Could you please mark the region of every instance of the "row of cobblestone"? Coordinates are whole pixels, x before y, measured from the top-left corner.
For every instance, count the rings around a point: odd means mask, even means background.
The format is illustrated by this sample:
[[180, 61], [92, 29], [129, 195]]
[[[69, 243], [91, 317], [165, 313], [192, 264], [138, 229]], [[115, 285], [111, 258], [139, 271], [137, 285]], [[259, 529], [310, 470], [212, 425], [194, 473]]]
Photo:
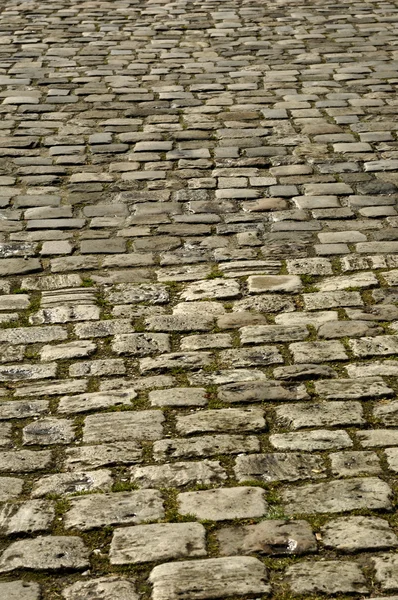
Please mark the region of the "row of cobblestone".
[[398, 521], [396, 516], [398, 459], [398, 133], [396, 88], [398, 81], [398, 7], [393, 1], [245, 0], [81, 0], [9, 0], [0, 4], [0, 588], [1, 600], [164, 600], [353, 598], [398, 600]]

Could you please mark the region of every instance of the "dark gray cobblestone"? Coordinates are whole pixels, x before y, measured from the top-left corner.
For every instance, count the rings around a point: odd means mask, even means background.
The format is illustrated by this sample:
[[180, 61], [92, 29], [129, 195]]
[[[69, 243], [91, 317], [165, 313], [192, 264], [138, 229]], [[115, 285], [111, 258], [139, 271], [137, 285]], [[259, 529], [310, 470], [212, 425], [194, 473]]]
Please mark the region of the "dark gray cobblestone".
[[396, 3], [374, 0], [328, 4], [315, 0], [224, 0], [82, 0], [8, 0], [0, 8], [0, 600], [178, 600], [243, 599], [398, 598], [398, 521], [396, 516], [398, 459], [398, 137], [396, 88], [398, 71]]

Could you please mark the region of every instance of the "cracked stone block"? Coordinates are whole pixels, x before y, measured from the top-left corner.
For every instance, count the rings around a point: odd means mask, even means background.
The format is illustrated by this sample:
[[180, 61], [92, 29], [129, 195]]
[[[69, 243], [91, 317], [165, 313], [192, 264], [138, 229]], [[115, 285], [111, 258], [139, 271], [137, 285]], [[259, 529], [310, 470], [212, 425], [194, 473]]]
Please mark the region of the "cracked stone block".
[[321, 513], [346, 512], [359, 509], [391, 509], [391, 488], [381, 479], [374, 477], [354, 478], [327, 483], [309, 484], [304, 487], [284, 490], [282, 494], [287, 514], [306, 513]]
[[250, 481], [268, 482], [279, 481], [292, 481], [324, 477], [326, 468], [324, 462], [321, 457], [307, 454], [289, 453], [271, 453], [265, 454], [242, 455], [237, 457], [234, 469], [236, 476], [239, 482]]
[[36, 451], [23, 450], [19, 451], [0, 451], [0, 471], [9, 472], [33, 472], [45, 469], [50, 465], [52, 459], [52, 455], [51, 451], [42, 450]]
[[180, 514], [193, 515], [199, 519], [214, 520], [218, 521], [223, 520], [239, 518], [250, 518], [263, 516], [268, 511], [268, 506], [263, 497], [264, 490], [254, 487], [237, 487], [235, 488], [226, 488], [206, 490], [195, 492], [186, 492], [178, 495], [179, 510]]
[[89, 551], [82, 540], [75, 536], [42, 536], [34, 539], [27, 539], [13, 542], [5, 549], [0, 557], [0, 572], [4, 573], [19, 569], [52, 570], [71, 569], [75, 570], [89, 567]]
[[82, 598], [93, 599], [97, 598], [103, 600], [138, 600], [139, 596], [137, 595], [135, 585], [133, 581], [116, 576], [108, 575], [100, 578], [78, 581], [63, 589], [62, 595], [65, 600], [82, 600]]
[[330, 595], [340, 593], [354, 593], [358, 594], [362, 593], [367, 594], [368, 590], [365, 578], [361, 569], [357, 563], [342, 562], [336, 561], [324, 561], [320, 562], [310, 562], [292, 565], [285, 570], [285, 580], [294, 595], [321, 593]]
[[116, 530], [113, 535], [110, 551], [110, 564], [125, 564], [161, 561], [172, 559], [201, 557], [207, 555], [205, 540], [206, 531], [200, 523], [159, 523], [159, 524], [135, 526]]
[[398, 546], [398, 539], [396, 535], [390, 527], [387, 521], [379, 518], [373, 517], [351, 516], [353, 517], [343, 517], [330, 521], [321, 528], [322, 542], [326, 548], [331, 548], [345, 552], [355, 552], [360, 550], [393, 548]]
[[193, 335], [181, 338], [180, 345], [181, 350], [197, 350], [219, 348], [229, 348], [233, 345], [232, 341], [232, 337], [228, 334], [206, 334], [202, 335]]
[[245, 555], [256, 553], [273, 556], [283, 555], [298, 555], [315, 552], [317, 548], [315, 537], [308, 522], [301, 520], [294, 521], [280, 520], [266, 520], [254, 525], [227, 527], [223, 528], [217, 532], [217, 537], [221, 555]]
[[230, 558], [221, 558], [167, 563], [155, 567], [151, 572], [149, 580], [153, 585], [153, 600], [204, 600], [208, 598], [224, 598], [236, 596], [244, 596], [250, 594], [268, 594], [271, 590], [268, 580], [268, 574], [266, 568], [258, 559], [251, 557], [232, 557]]
[[138, 524], [147, 521], [160, 519], [164, 517], [163, 503], [160, 493], [156, 490], [140, 490], [142, 491], [99, 494], [92, 494], [71, 499], [70, 508], [65, 515], [65, 527], [70, 528], [75, 528], [83, 531], [102, 526], [134, 523]]
[[178, 462], [156, 466], [139, 466], [131, 468], [131, 481], [144, 488], [182, 487], [186, 485], [190, 485], [200, 484], [207, 485], [215, 483], [221, 483], [227, 479], [226, 473], [218, 461], [205, 460], [198, 462]]

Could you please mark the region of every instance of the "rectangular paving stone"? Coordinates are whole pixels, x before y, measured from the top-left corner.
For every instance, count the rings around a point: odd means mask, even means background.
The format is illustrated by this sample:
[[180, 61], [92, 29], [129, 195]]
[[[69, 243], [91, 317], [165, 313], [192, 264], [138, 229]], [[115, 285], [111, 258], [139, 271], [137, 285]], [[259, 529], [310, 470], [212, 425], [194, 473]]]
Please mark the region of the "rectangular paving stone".
[[235, 557], [173, 562], [157, 566], [151, 571], [149, 580], [153, 585], [153, 600], [204, 600], [208, 598], [223, 598], [253, 594], [268, 594], [271, 589], [268, 583], [268, 576], [265, 566], [255, 557]]
[[311, 427], [330, 427], [338, 425], [352, 426], [365, 424], [366, 420], [364, 419], [362, 405], [358, 402], [353, 401], [343, 402], [331, 402], [303, 403], [289, 403], [275, 408], [276, 422], [277, 425], [295, 430]]
[[316, 391], [321, 397], [328, 399], [358, 399], [370, 397], [383, 397], [393, 395], [393, 390], [381, 378], [365, 376], [359, 380], [353, 379], [321, 380], [314, 383]]
[[180, 514], [189, 514], [194, 516], [199, 519], [216, 520], [223, 520], [239, 518], [249, 518], [262, 516], [267, 512], [268, 506], [263, 497], [265, 491], [260, 488], [254, 487], [238, 487], [234, 488], [226, 488], [206, 490], [195, 492], [187, 492], [179, 494], [177, 498], [179, 506], [178, 510]]
[[[156, 490], [142, 490], [140, 491], [98, 494], [92, 494], [71, 499], [69, 508], [65, 514], [64, 520], [66, 528], [75, 528], [83, 531], [109, 525], [119, 525], [133, 523], [137, 524], [148, 521], [164, 518], [163, 502], [160, 493]], [[122, 564], [120, 561], [114, 564]]]
[[258, 439], [254, 436], [228, 435], [220, 435], [199, 436], [190, 439], [176, 438], [168, 440], [164, 439], [154, 443], [154, 456], [157, 461], [173, 458], [204, 458], [221, 454], [237, 454], [243, 452], [255, 452], [260, 450], [260, 444]]
[[251, 481], [267, 482], [288, 481], [295, 481], [303, 479], [316, 479], [325, 476], [325, 464], [321, 457], [316, 455], [293, 453], [277, 453], [241, 455], [236, 458], [234, 470], [238, 482]]
[[327, 361], [348, 360], [348, 356], [342, 343], [337, 341], [324, 342], [323, 341], [315, 342], [300, 342], [288, 345], [296, 363], [320, 363]]
[[20, 381], [51, 378], [56, 376], [57, 367], [57, 363], [33, 364], [26, 363], [26, 364], [9, 365], [0, 366], [0, 381]]
[[177, 416], [176, 425], [177, 432], [181, 435], [189, 435], [194, 433], [238, 431], [240, 432], [262, 430], [265, 426], [265, 421], [262, 410], [255, 408], [242, 409], [226, 408], [228, 409], [207, 410], [197, 411], [192, 414], [183, 416]]
[[208, 485], [210, 484], [224, 481], [227, 477], [225, 470], [221, 467], [219, 461], [206, 460], [195, 462], [178, 462], [160, 465], [138, 466], [131, 468], [131, 481], [143, 488], [160, 487], [169, 487], [176, 488], [191, 484], [193, 485], [200, 484]]
[[14, 345], [32, 343], [41, 343], [57, 341], [62, 341], [66, 339], [68, 335], [66, 329], [60, 326], [50, 326], [46, 327], [25, 327], [0, 330], [0, 343], [5, 343]]
[[331, 595], [342, 593], [368, 594], [369, 593], [365, 577], [358, 563], [343, 561], [334, 561], [330, 560], [321, 562], [308, 562], [289, 566], [285, 572], [285, 581], [289, 586], [294, 595], [324, 593]]
[[384, 336], [366, 337], [353, 340], [349, 340], [349, 343], [355, 356], [361, 357], [372, 356], [381, 356], [397, 354], [398, 350], [398, 335], [386, 335]]
[[217, 537], [221, 555], [247, 555], [255, 552], [264, 555], [298, 555], [315, 552], [317, 545], [310, 525], [306, 521], [266, 520], [254, 525], [227, 527], [223, 528], [217, 532]]
[[1, 582], [0, 585], [0, 595], [8, 600], [39, 600], [41, 593], [39, 584], [35, 582], [31, 582], [24, 580], [13, 580], [15, 581]]
[[336, 448], [345, 448], [350, 447], [354, 444], [346, 431], [342, 430], [320, 430], [304, 431], [290, 433], [274, 434], [270, 435], [269, 440], [273, 447], [280, 450], [300, 450], [304, 451], [325, 450]]
[[134, 527], [127, 527], [114, 531], [110, 551], [110, 564], [133, 564], [183, 558], [193, 558], [206, 556], [205, 531], [203, 525], [196, 523], [160, 523], [151, 525], [138, 525]]
[[164, 414], [159, 410], [144, 410], [142, 411], [127, 411], [110, 413], [94, 414], [86, 417], [83, 428], [83, 442], [88, 443], [123, 441], [152, 440], [161, 439], [163, 431]]
[[132, 442], [122, 442], [124, 441], [111, 444], [98, 444], [90, 446], [78, 446], [65, 449], [65, 469], [69, 471], [75, 470], [78, 471], [83, 471], [101, 467], [129, 464], [141, 462], [142, 454], [142, 449], [138, 443]]
[[381, 479], [374, 477], [354, 478], [343, 480], [333, 481], [329, 483], [308, 484], [302, 487], [286, 489], [282, 492], [282, 496], [286, 513], [290, 515], [302, 513], [310, 514], [315, 513], [324, 513], [347, 512], [359, 509], [379, 509], [390, 510], [391, 488]]
[[23, 568], [28, 569], [43, 570], [82, 569], [89, 566], [89, 551], [82, 540], [76, 536], [42, 536], [37, 538], [13, 542], [6, 548], [0, 557], [0, 572], [4, 573]]

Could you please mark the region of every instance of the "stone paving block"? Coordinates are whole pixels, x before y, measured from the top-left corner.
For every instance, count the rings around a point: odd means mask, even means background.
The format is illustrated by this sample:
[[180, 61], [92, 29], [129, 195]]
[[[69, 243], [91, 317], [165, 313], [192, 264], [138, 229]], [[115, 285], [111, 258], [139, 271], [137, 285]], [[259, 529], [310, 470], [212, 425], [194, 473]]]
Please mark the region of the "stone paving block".
[[266, 520], [254, 525], [226, 527], [218, 531], [217, 536], [221, 554], [229, 556], [232, 555], [245, 555], [253, 553], [259, 553], [265, 555], [298, 555], [315, 552], [317, 548], [315, 537], [309, 524], [305, 521]]
[[263, 497], [265, 491], [260, 488], [252, 487], [237, 487], [235, 488], [228, 488], [207, 490], [195, 492], [186, 492], [178, 495], [179, 510], [180, 514], [193, 515], [198, 519], [215, 520], [215, 521], [239, 518], [250, 518], [263, 516], [268, 511], [268, 506]]
[[279, 481], [295, 481], [303, 479], [317, 479], [325, 476], [325, 467], [324, 462], [321, 457], [314, 455], [294, 453], [270, 453], [268, 454], [253, 454], [238, 456], [236, 460], [234, 470], [237, 480], [241, 482], [248, 481], [270, 482]]
[[296, 430], [311, 427], [333, 426], [340, 425], [353, 426], [367, 423], [363, 416], [363, 409], [359, 402], [332, 402], [285, 404], [275, 409], [276, 423], [281, 426]]
[[383, 480], [373, 477], [367, 478], [355, 478], [327, 483], [321, 483], [283, 491], [283, 497], [287, 514], [306, 513], [322, 513], [345, 512], [362, 508], [371, 509], [390, 509], [391, 489]]
[[196, 523], [161, 523], [157, 524], [123, 528], [115, 531], [111, 542], [110, 557], [111, 564], [133, 564], [181, 558], [196, 558], [206, 555], [205, 532], [203, 525]]
[[367, 451], [344, 451], [342, 452], [332, 453], [329, 455], [331, 463], [331, 467], [333, 474], [340, 476], [378, 475], [382, 470], [379, 458], [375, 452]]
[[355, 563], [334, 561], [329, 561], [320, 562], [309, 562], [301, 564], [293, 565], [287, 568], [285, 574], [285, 579], [294, 595], [321, 593], [329, 595], [339, 593], [354, 593], [358, 594], [362, 593], [367, 594], [369, 593], [365, 578], [359, 564]]
[[17, 498], [22, 492], [24, 481], [20, 479], [12, 477], [0, 477], [0, 501], [3, 502]]
[[95, 598], [96, 596], [102, 600], [138, 600], [138, 596], [136, 593], [136, 587], [133, 581], [117, 576], [106, 576], [93, 579], [78, 581], [63, 589], [62, 593], [64, 600], [80, 600], [85, 596]]
[[289, 349], [293, 355], [295, 363], [321, 363], [325, 361], [347, 360], [348, 356], [343, 345], [337, 341], [331, 341], [329, 342], [301, 342], [290, 344]]
[[268, 583], [268, 575], [265, 567], [258, 559], [251, 557], [233, 557], [202, 560], [174, 562], [157, 566], [152, 570], [149, 579], [153, 586], [153, 600], [175, 600], [179, 597], [183, 600], [203, 600], [210, 597], [217, 598], [224, 598], [235, 595], [242, 596], [249, 594], [267, 594], [272, 590]]
[[55, 517], [55, 509], [53, 503], [47, 500], [31, 500], [26, 502], [17, 504], [7, 504], [3, 506], [0, 512], [0, 530], [6, 535], [15, 534], [34, 533], [46, 531], [50, 530], [53, 521]]
[[75, 536], [42, 536], [31, 540], [16, 541], [12, 543], [5, 549], [0, 557], [0, 572], [4, 573], [23, 568], [30, 569], [44, 570], [79, 569], [87, 568], [89, 565], [88, 557], [90, 552], [81, 539]]
[[92, 494], [71, 499], [69, 509], [65, 514], [65, 527], [83, 531], [107, 525], [116, 525], [134, 523], [138, 524], [143, 522], [160, 519], [164, 517], [163, 505], [160, 493], [155, 490], [142, 490], [142, 491], [99, 494]]
[[[397, 15], [389, 4], [345, 2], [344, 11], [310, 0], [306, 3], [214, 3], [114, 2], [111, 7], [60, 0], [53, 6], [30, 0], [28, 8], [15, 1], [0, 11], [1, 94], [0, 151], [0, 494], [3, 538], [1, 553], [12, 543], [31, 544], [36, 536], [61, 531], [67, 515], [84, 505], [164, 489], [165, 513], [161, 523], [135, 525], [132, 513], [114, 502], [82, 519], [99, 524], [77, 538], [90, 540], [90, 563], [73, 576], [62, 564], [56, 575], [22, 565], [14, 574], [5, 572], [0, 585], [10, 597], [122, 600], [152, 593], [152, 600], [191, 600], [279, 595], [376, 596], [396, 594], [395, 571], [394, 555], [396, 541], [380, 524], [390, 520], [390, 494], [398, 468], [398, 404], [395, 393], [398, 317], [398, 184], [396, 146]], [[217, 531], [227, 530], [234, 558], [189, 557], [189, 546], [174, 556], [172, 546], [144, 543], [161, 576], [150, 590], [149, 567], [138, 563], [131, 578], [109, 561], [102, 541], [113, 532], [173, 530], [199, 525], [188, 514], [173, 520], [173, 498], [179, 494], [229, 493], [258, 482], [252, 488], [284, 499], [263, 515], [217, 525]], [[272, 527], [278, 514], [322, 512], [316, 531], [319, 553], [302, 557], [294, 520]], [[269, 553], [272, 592], [262, 563], [246, 557], [249, 552]], [[277, 567], [278, 553], [293, 556], [286, 579]], [[316, 550], [312, 534], [304, 523], [303, 546]], [[356, 549], [339, 547], [345, 526]], [[208, 533], [209, 553], [217, 557], [216, 532]], [[42, 506], [57, 504], [54, 524]], [[382, 562], [371, 572], [370, 557]]]
[[398, 539], [396, 535], [390, 527], [387, 521], [379, 518], [369, 517], [354, 516], [352, 517], [344, 517], [329, 521], [328, 523], [321, 528], [322, 542], [326, 547], [340, 550], [344, 552], [354, 552], [359, 550], [391, 548], [398, 546]]
[[393, 554], [379, 554], [378, 556], [370, 558], [375, 570], [375, 575], [376, 581], [380, 584], [382, 591], [394, 591], [398, 589], [397, 568], [397, 557]]
[[78, 472], [72, 473], [61, 473], [50, 475], [46, 475], [36, 480], [33, 487], [32, 494], [33, 498], [43, 497], [49, 494], [56, 495], [73, 494], [81, 492], [90, 492], [94, 490], [101, 490], [106, 491], [110, 489], [113, 483], [110, 470], [103, 470]]
[[198, 411], [190, 415], [177, 417], [176, 424], [177, 432], [182, 436], [196, 433], [238, 431], [242, 432], [247, 431], [257, 431], [262, 430], [265, 426], [265, 420], [261, 409], [254, 408], [240, 409], [229, 408], [223, 409], [204, 411]]
[[155, 460], [165, 460], [169, 458], [186, 458], [209, 457], [221, 454], [237, 454], [243, 452], [257, 452], [260, 448], [259, 440], [254, 436], [226, 435], [216, 435], [198, 436], [190, 439], [178, 438], [167, 440], [160, 440], [155, 442], [153, 447]]
[[164, 416], [161, 411], [154, 410], [144, 411], [122, 412], [98, 414], [89, 415], [85, 420], [83, 432], [83, 440], [87, 443], [94, 443], [100, 440], [104, 442], [146, 440], [155, 440], [162, 437]]
[[226, 473], [218, 461], [203, 460], [196, 462], [178, 462], [156, 466], [139, 466], [131, 468], [131, 481], [143, 488], [160, 487], [182, 487], [186, 485], [202, 484], [207, 485], [214, 483], [221, 482], [227, 479]]
[[2, 597], [7, 598], [7, 600], [39, 600], [41, 592], [40, 591], [40, 585], [35, 582], [31, 582], [24, 580], [13, 580], [15, 581], [3, 582], [0, 583], [0, 593]]
[[67, 444], [71, 442], [75, 439], [75, 435], [72, 421], [66, 419], [44, 418], [33, 422], [23, 428], [23, 445], [35, 445], [40, 444], [44, 445], [61, 444]]

